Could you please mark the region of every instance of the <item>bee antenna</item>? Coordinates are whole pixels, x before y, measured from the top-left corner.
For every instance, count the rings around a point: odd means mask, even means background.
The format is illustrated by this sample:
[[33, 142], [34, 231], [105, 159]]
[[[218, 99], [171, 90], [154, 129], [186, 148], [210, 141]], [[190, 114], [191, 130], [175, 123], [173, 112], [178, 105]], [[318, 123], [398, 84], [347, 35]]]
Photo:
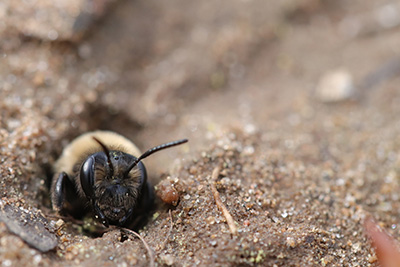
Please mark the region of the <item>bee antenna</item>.
[[102, 142], [97, 138], [93, 136], [92, 138], [101, 146], [106, 155], [107, 159], [107, 163], [110, 169], [110, 173], [109, 174], [110, 176], [113, 175], [114, 171], [114, 169], [110, 159], [110, 154], [109, 150], [103, 142]]
[[188, 139], [183, 139], [175, 141], [174, 141], [159, 145], [148, 150], [135, 160], [128, 168], [126, 172], [127, 175], [142, 159], [143, 159], [158, 151], [175, 146], [188, 142]]

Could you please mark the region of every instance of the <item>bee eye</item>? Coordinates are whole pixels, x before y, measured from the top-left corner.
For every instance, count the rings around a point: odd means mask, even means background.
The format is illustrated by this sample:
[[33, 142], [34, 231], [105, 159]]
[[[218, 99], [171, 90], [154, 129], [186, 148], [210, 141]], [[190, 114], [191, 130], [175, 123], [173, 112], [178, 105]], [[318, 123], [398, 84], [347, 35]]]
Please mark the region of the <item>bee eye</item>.
[[95, 160], [93, 156], [91, 156], [86, 159], [81, 168], [80, 173], [80, 179], [82, 187], [83, 190], [87, 197], [91, 199], [95, 198], [94, 197], [93, 184], [94, 186], [94, 170]]

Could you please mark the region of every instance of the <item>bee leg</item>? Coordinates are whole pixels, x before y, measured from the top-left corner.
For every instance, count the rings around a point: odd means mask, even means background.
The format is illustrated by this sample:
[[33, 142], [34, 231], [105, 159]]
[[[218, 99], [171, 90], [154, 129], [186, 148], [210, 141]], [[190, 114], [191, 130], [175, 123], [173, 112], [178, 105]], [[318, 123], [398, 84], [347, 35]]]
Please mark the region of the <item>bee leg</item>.
[[119, 225], [121, 225], [121, 226], [125, 224], [128, 218], [132, 215], [133, 209], [134, 208], [130, 208], [126, 213], [126, 215], [119, 221]]
[[66, 173], [65, 172], [61, 172], [55, 182], [53, 182], [52, 189], [52, 195], [51, 197], [53, 209], [57, 211], [58, 212], [62, 212], [66, 198], [66, 191], [68, 186], [73, 186]]
[[101, 211], [99, 207], [95, 201], [93, 201], [93, 205], [94, 209], [96, 215], [104, 226], [108, 228], [109, 227], [109, 223], [102, 211]]

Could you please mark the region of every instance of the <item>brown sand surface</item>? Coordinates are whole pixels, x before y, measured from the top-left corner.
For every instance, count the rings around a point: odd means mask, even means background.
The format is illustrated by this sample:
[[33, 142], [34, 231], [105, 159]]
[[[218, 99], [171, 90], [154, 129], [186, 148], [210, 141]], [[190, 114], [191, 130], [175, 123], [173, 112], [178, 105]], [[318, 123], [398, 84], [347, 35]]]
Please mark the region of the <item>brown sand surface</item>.
[[[26, 14], [16, 12], [31, 1], [12, 1], [0, 2], [0, 183], [0, 266], [43, 266], [54, 265], [113, 266], [148, 265], [150, 260], [146, 249], [139, 239], [111, 230], [100, 237], [88, 235], [84, 226], [67, 218], [60, 219], [51, 209], [49, 187], [53, 164], [65, 146], [76, 136], [95, 129], [113, 130], [131, 139], [143, 150], [167, 141], [188, 137], [188, 144], [161, 152], [144, 160], [151, 180], [161, 193], [173, 186], [180, 195], [177, 207], [159, 204], [140, 234], [154, 252], [156, 266], [226, 266], [235, 265], [290, 266], [378, 266], [377, 258], [363, 227], [364, 218], [371, 216], [392, 236], [399, 240], [400, 189], [400, 7], [396, 1], [289, 0], [147, 1], [113, 1], [103, 9], [101, 3], [96, 11], [101, 18], [77, 34], [67, 14], [56, 16], [45, 0], [32, 1], [42, 10], [23, 9]], [[62, 9], [74, 14], [79, 0]], [[342, 74], [333, 79], [326, 78], [330, 73]], [[220, 171], [212, 178], [212, 173], [218, 166]], [[30, 20], [34, 15], [39, 22], [35, 24]], [[215, 197], [218, 193], [221, 202], [217, 205]]]

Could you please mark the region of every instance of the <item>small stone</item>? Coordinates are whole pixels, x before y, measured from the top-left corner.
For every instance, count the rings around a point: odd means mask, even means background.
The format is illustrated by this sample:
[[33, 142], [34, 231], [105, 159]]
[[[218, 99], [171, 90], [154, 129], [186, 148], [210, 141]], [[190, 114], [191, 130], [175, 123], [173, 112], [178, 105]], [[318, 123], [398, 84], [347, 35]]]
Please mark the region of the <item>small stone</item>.
[[281, 214], [282, 217], [285, 218], [288, 216], [288, 213], [285, 211], [284, 210]]
[[294, 248], [296, 244], [296, 243], [293, 237], [287, 237], [286, 240], [287, 247], [288, 246], [292, 248]]
[[189, 173], [193, 175], [197, 174], [197, 167], [195, 166], [191, 166], [189, 169]]
[[249, 156], [250, 155], [254, 154], [255, 150], [253, 146], [245, 146], [243, 152], [244, 154]]
[[354, 95], [355, 91], [355, 87], [354, 87], [352, 75], [348, 71], [341, 69], [328, 72], [322, 76], [316, 88], [316, 95], [322, 102], [327, 103], [331, 103], [343, 101], [348, 100]]
[[58, 228], [59, 228], [63, 226], [64, 225], [64, 221], [61, 219], [60, 219], [56, 222], [55, 227]]
[[57, 246], [58, 242], [56, 236], [47, 229], [45, 225], [49, 222], [38, 212], [34, 212], [31, 210], [24, 210], [15, 206], [10, 205], [6, 205], [0, 208], [0, 221], [4, 222], [7, 226], [10, 232], [11, 232], [18, 236], [28, 244], [42, 252], [46, 252], [52, 250]]
[[368, 262], [370, 263], [374, 263], [378, 261], [376, 260], [378, 260], [376, 255], [372, 255], [368, 258]]
[[85, 33], [89, 30], [96, 20], [103, 16], [110, 10], [107, 8], [117, 0], [95, 0], [91, 1], [85, 0], [73, 0], [71, 1], [57, 1], [55, 4], [50, 1], [5, 1], [10, 3], [3, 6], [0, 2], [0, 18], [3, 25], [11, 27], [24, 34], [51, 41], [60, 40], [79, 41]]
[[380, 25], [384, 28], [392, 28], [397, 26], [400, 25], [400, 9], [398, 5], [394, 4], [387, 4], [380, 7], [380, 8], [376, 10], [375, 15], [376, 19]]
[[175, 260], [174, 256], [170, 254], [165, 254], [167, 255], [161, 255], [160, 257], [164, 264], [168, 266], [170, 266], [174, 264]]
[[352, 245], [352, 251], [355, 253], [359, 252], [361, 249], [361, 244], [358, 242]]
[[156, 186], [156, 193], [159, 198], [166, 204], [175, 206], [178, 204], [180, 197], [179, 193], [174, 186], [174, 185], [171, 180], [167, 179], [166, 179], [162, 181]]
[[206, 220], [207, 223], [213, 225], [211, 224], [215, 224], [215, 218], [213, 216], [209, 216]]
[[321, 264], [322, 266], [326, 266], [330, 264], [334, 259], [333, 256], [329, 255], [321, 259]]

